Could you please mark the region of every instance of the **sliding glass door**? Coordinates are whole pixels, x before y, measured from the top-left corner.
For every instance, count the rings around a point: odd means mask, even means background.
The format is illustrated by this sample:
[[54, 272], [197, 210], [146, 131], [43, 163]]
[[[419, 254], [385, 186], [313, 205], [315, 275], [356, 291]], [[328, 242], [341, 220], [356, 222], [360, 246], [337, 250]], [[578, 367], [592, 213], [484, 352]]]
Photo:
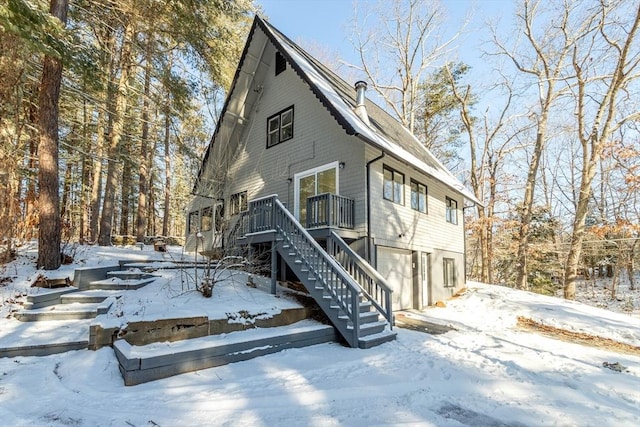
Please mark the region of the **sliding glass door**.
[[307, 199], [312, 196], [325, 193], [338, 194], [338, 161], [330, 164], [299, 173], [294, 176], [295, 186], [295, 197], [294, 214], [303, 225], [306, 224], [307, 214]]

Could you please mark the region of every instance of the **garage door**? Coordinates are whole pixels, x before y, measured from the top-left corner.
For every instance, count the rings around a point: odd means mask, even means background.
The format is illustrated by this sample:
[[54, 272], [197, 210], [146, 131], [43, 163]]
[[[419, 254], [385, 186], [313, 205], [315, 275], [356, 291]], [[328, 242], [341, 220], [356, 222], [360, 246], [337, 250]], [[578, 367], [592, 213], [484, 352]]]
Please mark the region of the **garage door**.
[[377, 268], [380, 274], [386, 279], [393, 290], [393, 309], [396, 310], [413, 308], [413, 284], [412, 261], [411, 251], [386, 247], [377, 247]]

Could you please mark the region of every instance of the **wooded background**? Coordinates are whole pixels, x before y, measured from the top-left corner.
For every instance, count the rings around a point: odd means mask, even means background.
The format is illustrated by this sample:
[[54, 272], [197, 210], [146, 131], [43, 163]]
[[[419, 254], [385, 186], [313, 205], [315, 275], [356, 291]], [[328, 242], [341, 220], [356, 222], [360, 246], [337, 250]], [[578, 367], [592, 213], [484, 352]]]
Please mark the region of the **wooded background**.
[[[640, 46], [640, 2], [617, 0], [516, 0], [505, 3], [503, 18], [470, 28], [469, 23], [453, 23], [447, 20], [446, 9], [437, 1], [397, 0], [355, 2], [350, 37], [359, 61], [347, 65], [318, 45], [304, 47], [343, 75], [369, 81], [371, 96], [410, 129], [440, 160], [467, 182], [483, 205], [465, 207], [469, 278], [552, 294], [562, 287], [566, 298], [573, 298], [577, 279], [599, 273], [620, 279], [622, 271], [634, 288], [640, 218], [639, 190]], [[249, 0], [121, 1], [11, 0], [0, 8], [0, 192], [5, 196], [0, 205], [1, 257], [8, 259], [16, 242], [43, 236], [43, 228], [67, 242], [111, 244], [113, 235], [131, 236], [133, 242], [149, 236], [184, 236], [184, 212], [203, 151], [210, 138], [257, 4]], [[459, 60], [458, 42], [466, 36], [484, 40], [481, 67]], [[55, 67], [62, 66], [57, 132], [44, 94], [54, 93]], [[53, 210], [45, 210], [48, 163], [57, 165]], [[55, 9], [65, 10], [65, 20]]]

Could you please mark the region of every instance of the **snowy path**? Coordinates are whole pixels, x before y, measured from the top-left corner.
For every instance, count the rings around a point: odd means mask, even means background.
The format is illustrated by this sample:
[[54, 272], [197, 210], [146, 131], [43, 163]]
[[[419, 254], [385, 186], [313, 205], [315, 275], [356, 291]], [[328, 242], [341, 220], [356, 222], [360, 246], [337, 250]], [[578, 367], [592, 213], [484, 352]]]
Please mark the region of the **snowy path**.
[[[508, 330], [490, 334], [482, 332], [452, 332], [436, 336], [400, 329], [397, 341], [372, 350], [356, 350], [330, 344], [291, 350], [245, 362], [183, 375], [133, 387], [124, 387], [111, 349], [80, 351], [40, 358], [0, 359], [0, 417], [5, 425], [74, 425], [79, 426], [148, 425], [151, 420], [161, 426], [184, 425], [308, 425], [312, 426], [353, 425], [521, 426], [552, 425], [634, 426], [640, 424], [640, 358], [562, 342], [533, 334]], [[628, 372], [618, 373], [601, 367], [603, 361], [616, 361], [630, 368]]]
[[[436, 336], [397, 327], [398, 340], [367, 350], [346, 348], [336, 344], [324, 344], [302, 349], [292, 349], [240, 363], [185, 374], [132, 387], [125, 387], [112, 349], [83, 350], [44, 357], [0, 358], [0, 426], [237, 426], [385, 426], [390, 425], [470, 427], [575, 426], [640, 426], [640, 357], [571, 343], [520, 330], [515, 326], [519, 315], [559, 328], [590, 333], [640, 346], [640, 318], [501, 287], [471, 284], [475, 288], [463, 296], [447, 302], [447, 308], [434, 308], [415, 315], [454, 325], [458, 330]], [[198, 312], [212, 316], [232, 310], [233, 304], [276, 312], [285, 301], [274, 302], [270, 296], [247, 294], [244, 288], [220, 285], [212, 299], [204, 299], [193, 293], [178, 295], [180, 281], [172, 287], [166, 283], [133, 292], [116, 307], [118, 312], [130, 313], [132, 320], [146, 320]], [[0, 336], [10, 339], [12, 324], [4, 318], [0, 323]], [[625, 373], [603, 368], [603, 362], [622, 364], [628, 368]], [[123, 321], [116, 316], [109, 321]]]

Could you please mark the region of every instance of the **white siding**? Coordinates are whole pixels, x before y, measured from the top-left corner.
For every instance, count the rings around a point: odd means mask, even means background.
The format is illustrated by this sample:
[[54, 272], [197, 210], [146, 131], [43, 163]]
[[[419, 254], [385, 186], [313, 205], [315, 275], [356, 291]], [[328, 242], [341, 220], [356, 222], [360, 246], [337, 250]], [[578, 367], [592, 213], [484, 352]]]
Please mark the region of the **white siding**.
[[410, 251], [393, 248], [381, 247], [377, 247], [377, 258], [378, 262], [377, 269], [380, 274], [386, 279], [393, 291], [392, 298], [392, 306], [393, 310], [400, 310], [413, 308], [413, 285], [412, 254]]

